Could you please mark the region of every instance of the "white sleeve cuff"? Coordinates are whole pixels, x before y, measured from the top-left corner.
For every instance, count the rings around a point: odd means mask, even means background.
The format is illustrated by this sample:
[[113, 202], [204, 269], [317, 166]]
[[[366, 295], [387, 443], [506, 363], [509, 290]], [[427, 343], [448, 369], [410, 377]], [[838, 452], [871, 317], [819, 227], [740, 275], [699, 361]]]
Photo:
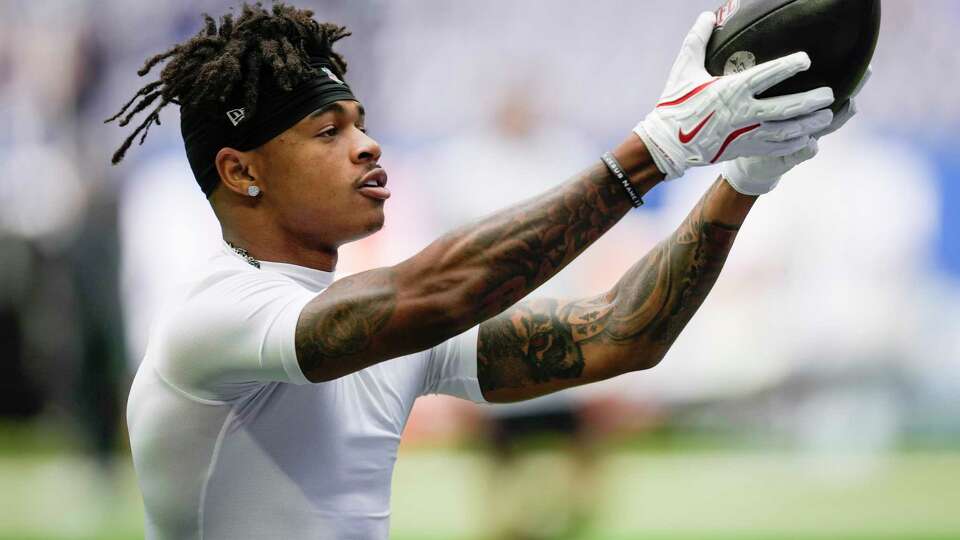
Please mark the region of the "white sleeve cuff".
[[264, 349], [261, 353], [261, 367], [265, 359], [271, 358], [274, 354], [279, 355], [282, 367], [288, 378], [289, 383], [300, 385], [311, 383], [303, 373], [298, 360], [296, 350], [296, 330], [300, 315], [306, 305], [316, 297], [315, 293], [305, 291], [304, 294], [289, 303], [275, 320], [269, 332]]
[[461, 371], [464, 375], [463, 381], [465, 394], [469, 399], [475, 403], [487, 403], [480, 387], [478, 378], [477, 357], [477, 349], [479, 330], [479, 326], [475, 326], [462, 334], [457, 340], [460, 349], [459, 360], [464, 363]]

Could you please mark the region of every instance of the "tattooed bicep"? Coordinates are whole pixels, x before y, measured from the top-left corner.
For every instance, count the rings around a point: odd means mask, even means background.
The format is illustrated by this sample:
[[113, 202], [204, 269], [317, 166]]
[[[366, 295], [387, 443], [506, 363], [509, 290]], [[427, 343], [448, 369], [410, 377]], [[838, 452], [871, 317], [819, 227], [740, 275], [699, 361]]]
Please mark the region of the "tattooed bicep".
[[305, 376], [313, 382], [328, 380], [360, 369], [370, 362], [360, 362], [368, 353], [374, 340], [384, 327], [396, 308], [396, 294], [387, 270], [375, 270], [348, 277], [338, 281], [308, 304], [303, 310], [299, 318], [295, 337], [298, 361]]
[[602, 297], [584, 300], [566, 301], [551, 299], [537, 299], [522, 303], [504, 313], [481, 324], [478, 341], [478, 378], [485, 395], [503, 389], [529, 389], [529, 394], [517, 394], [523, 397], [530, 397], [579, 383], [585, 372], [586, 362], [583, 346], [600, 335], [613, 306]]
[[737, 233], [738, 228], [706, 220], [706, 205], [726, 183], [719, 179], [672, 236], [660, 243], [632, 267], [609, 294], [579, 301], [537, 300], [523, 303], [481, 325], [478, 344], [478, 377], [485, 396], [492, 401], [526, 399], [564, 388], [654, 366], [664, 355], [705, 299], [719, 275]]

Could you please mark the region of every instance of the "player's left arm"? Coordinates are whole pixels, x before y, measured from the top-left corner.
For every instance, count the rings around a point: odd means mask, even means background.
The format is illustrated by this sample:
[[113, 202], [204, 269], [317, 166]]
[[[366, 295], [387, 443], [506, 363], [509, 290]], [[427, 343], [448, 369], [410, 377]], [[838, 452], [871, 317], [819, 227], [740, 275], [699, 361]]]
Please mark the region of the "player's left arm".
[[555, 391], [653, 367], [659, 362], [707, 296], [718, 277], [739, 229], [757, 197], [739, 194], [721, 177], [707, 192], [676, 231], [635, 264], [610, 291], [595, 297], [577, 300], [536, 299], [523, 302], [480, 325], [478, 343], [478, 376], [485, 399], [491, 402], [505, 402], [529, 399]]
[[[725, 163], [722, 174], [693, 209], [678, 229], [635, 264], [610, 291], [592, 298], [570, 301], [550, 300], [527, 300], [480, 325], [477, 348], [477, 366], [479, 383], [485, 399], [491, 402], [519, 401], [657, 365], [710, 292], [719, 275], [740, 228], [758, 196], [775, 189], [782, 175], [818, 153], [818, 139], [841, 128], [857, 111], [852, 100], [835, 114], [830, 125], [810, 139], [806, 147], [784, 157], [744, 157]], [[855, 96], [870, 77], [869, 71], [854, 94]]]

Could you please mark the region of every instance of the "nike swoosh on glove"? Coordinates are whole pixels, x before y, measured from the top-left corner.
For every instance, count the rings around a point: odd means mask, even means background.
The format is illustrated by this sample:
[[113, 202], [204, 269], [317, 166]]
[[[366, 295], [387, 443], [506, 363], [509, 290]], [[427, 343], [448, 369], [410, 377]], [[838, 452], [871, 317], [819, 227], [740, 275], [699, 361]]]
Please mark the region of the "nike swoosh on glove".
[[706, 11], [699, 18], [683, 44], [658, 105], [634, 130], [646, 145], [659, 169], [670, 179], [679, 177], [690, 167], [707, 165], [744, 156], [784, 156], [794, 154], [808, 145], [811, 126], [830, 123], [822, 116], [813, 124], [809, 115], [834, 103], [833, 90], [825, 87], [797, 94], [757, 100], [756, 95], [809, 68], [811, 64], [808, 54], [801, 52], [761, 64], [740, 73], [718, 77], [711, 76], [705, 69], [706, 48], [715, 26], [715, 14]]
[[833, 116], [833, 120], [812, 135], [806, 146], [794, 154], [781, 157], [744, 157], [723, 164], [722, 175], [735, 190], [744, 195], [757, 196], [768, 193], [776, 187], [783, 175], [801, 163], [813, 158], [819, 152], [818, 139], [840, 129], [858, 112], [854, 99], [872, 75], [872, 69], [869, 67], [864, 77], [854, 91], [850, 101]]

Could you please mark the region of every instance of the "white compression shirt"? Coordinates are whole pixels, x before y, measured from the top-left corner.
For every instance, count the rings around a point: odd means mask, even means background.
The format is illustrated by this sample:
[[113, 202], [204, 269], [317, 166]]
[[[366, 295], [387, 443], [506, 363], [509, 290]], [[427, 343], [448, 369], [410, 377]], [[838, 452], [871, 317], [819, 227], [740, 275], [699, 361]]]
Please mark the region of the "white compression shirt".
[[146, 539], [180, 540], [311, 539], [387, 539], [391, 477], [401, 434], [415, 398], [426, 393], [443, 393], [482, 403], [476, 372], [476, 328], [427, 351], [387, 361], [330, 382], [310, 384], [299, 369], [294, 343], [295, 327], [302, 308], [333, 281], [333, 274], [292, 265], [264, 262], [258, 270], [224, 245], [202, 273], [163, 309], [151, 333], [146, 354], [133, 382], [126, 411], [134, 464], [144, 500]]

